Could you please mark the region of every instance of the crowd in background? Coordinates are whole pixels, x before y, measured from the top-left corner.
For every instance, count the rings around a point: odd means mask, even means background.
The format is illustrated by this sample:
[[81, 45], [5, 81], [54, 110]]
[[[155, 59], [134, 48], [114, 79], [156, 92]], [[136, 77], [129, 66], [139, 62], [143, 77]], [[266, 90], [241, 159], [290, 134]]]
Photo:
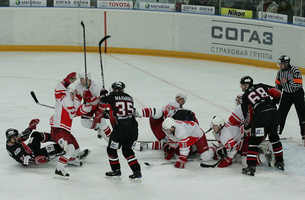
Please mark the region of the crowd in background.
[[[240, 9], [245, 10], [251, 10], [253, 18], [258, 18], [259, 11], [274, 13], [283, 14], [288, 16], [288, 23], [292, 23], [293, 19], [293, 16], [305, 17], [305, 0], [116, 0], [119, 1], [133, 1], [135, 9], [138, 9], [139, 2], [162, 3], [167, 3], [176, 4], [176, 11], [180, 12], [183, 4], [188, 5], [192, 5], [211, 6], [215, 7], [215, 14], [220, 15], [221, 7], [230, 8]], [[10, 6], [10, 0], [0, 0], [0, 6]], [[47, 0], [47, 7], [54, 7], [54, 0]], [[90, 0], [90, 7], [97, 7], [97, 0]]]

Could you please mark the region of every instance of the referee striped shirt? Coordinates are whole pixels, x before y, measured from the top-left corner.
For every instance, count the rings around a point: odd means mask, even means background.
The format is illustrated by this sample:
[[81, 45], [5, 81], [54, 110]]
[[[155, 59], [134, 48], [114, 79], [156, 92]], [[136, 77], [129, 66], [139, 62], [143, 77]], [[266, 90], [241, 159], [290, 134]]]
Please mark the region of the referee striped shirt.
[[[295, 92], [301, 88], [303, 87], [302, 82], [302, 75], [300, 71], [297, 67], [293, 66], [290, 66], [286, 69], [280, 69], [277, 74], [275, 84], [276, 82], [276, 89], [278, 89], [283, 92], [291, 93]], [[284, 78], [287, 79], [287, 83], [283, 83], [281, 80]]]

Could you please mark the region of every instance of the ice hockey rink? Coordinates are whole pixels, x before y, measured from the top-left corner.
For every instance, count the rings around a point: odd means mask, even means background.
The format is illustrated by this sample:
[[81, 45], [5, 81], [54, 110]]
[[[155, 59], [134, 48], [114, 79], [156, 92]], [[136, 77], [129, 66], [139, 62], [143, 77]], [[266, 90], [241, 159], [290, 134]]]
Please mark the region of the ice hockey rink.
[[[174, 164], [160, 165], [168, 162], [163, 157], [163, 151], [155, 150], [135, 151], [142, 170], [143, 179], [141, 183], [128, 180], [128, 176], [132, 173], [120, 151], [119, 156], [122, 168], [122, 180], [109, 180], [104, 177], [105, 172], [110, 170], [106, 148], [106, 142], [97, 138], [97, 133], [93, 130], [83, 128], [80, 123], [80, 118], [74, 118], [72, 132], [77, 139], [82, 149], [88, 148], [92, 151], [81, 167], [66, 166], [66, 171], [71, 175], [69, 180], [53, 179], [57, 158], [44, 165], [31, 168], [25, 168], [7, 155], [5, 144], [5, 131], [9, 128], [15, 128], [21, 131], [25, 129], [31, 119], [37, 118], [41, 119], [36, 130], [50, 132], [49, 119], [54, 110], [36, 104], [30, 95], [30, 91], [34, 91], [41, 103], [54, 106], [54, 86], [72, 71], [79, 72], [84, 69], [84, 53], [18, 52], [0, 52], [0, 91], [1, 95], [0, 104], [0, 140], [2, 144], [0, 148], [0, 195], [0, 199], [45, 200], [139, 200], [154, 199], [167, 200], [204, 199], [231, 200], [242, 199], [257, 200], [261, 199], [276, 200], [300, 200], [305, 198], [305, 148], [299, 132], [298, 122], [294, 107], [290, 110], [282, 138], [293, 138], [282, 141], [285, 161], [285, 171], [267, 167], [267, 163], [257, 167], [255, 177], [246, 176], [241, 173], [242, 165], [238, 162], [226, 168], [200, 168], [200, 161], [187, 162], [185, 169], [175, 169]], [[140, 109], [146, 107], [161, 107], [175, 97], [176, 93], [181, 92], [187, 93], [187, 100], [184, 107], [195, 112], [201, 126], [203, 130], [208, 130], [213, 116], [218, 115], [227, 119], [235, 105], [235, 97], [241, 93], [239, 81], [242, 76], [251, 75], [255, 83], [264, 83], [274, 85], [277, 70], [225, 63], [199, 60], [174, 58], [115, 54], [103, 54], [103, 63], [106, 89], [110, 87], [113, 82], [120, 80], [126, 84], [125, 92], [131, 95], [135, 100], [135, 108]], [[87, 68], [92, 74], [92, 79], [102, 83], [99, 53], [87, 53]], [[139, 140], [156, 140], [151, 132], [147, 118], [139, 118]], [[213, 139], [212, 133], [207, 133], [207, 139]], [[147, 166], [143, 163], [148, 162], [154, 166]], [[200, 158], [194, 156], [190, 158]]]

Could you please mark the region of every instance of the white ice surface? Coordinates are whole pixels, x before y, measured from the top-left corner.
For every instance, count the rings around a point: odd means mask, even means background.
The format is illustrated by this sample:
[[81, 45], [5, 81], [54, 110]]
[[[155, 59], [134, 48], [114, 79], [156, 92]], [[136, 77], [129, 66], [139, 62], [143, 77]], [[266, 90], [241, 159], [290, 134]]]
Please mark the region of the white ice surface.
[[[285, 168], [284, 172], [269, 167], [265, 164], [258, 167], [254, 178], [241, 174], [242, 165], [238, 163], [223, 169], [204, 169], [199, 166], [200, 161], [188, 162], [185, 169], [177, 169], [170, 165], [159, 165], [168, 161], [164, 160], [162, 151], [147, 150], [142, 152], [136, 151], [136, 155], [141, 165], [143, 177], [141, 183], [130, 181], [128, 177], [131, 171], [120, 151], [119, 156], [122, 168], [122, 181], [107, 180], [104, 176], [105, 172], [110, 170], [106, 149], [106, 142], [97, 139], [96, 132], [82, 127], [79, 118], [74, 119], [72, 132], [78, 140], [82, 149], [89, 148], [92, 152], [81, 168], [66, 166], [66, 171], [70, 173], [70, 179], [66, 181], [53, 178], [56, 165], [56, 159], [44, 165], [33, 168], [24, 168], [8, 156], [5, 147], [5, 131], [11, 127], [22, 131], [32, 118], [40, 118], [39, 131], [50, 131], [49, 120], [54, 110], [35, 104], [29, 92], [34, 90], [40, 103], [54, 106], [54, 98], [53, 89], [57, 82], [62, 80], [67, 74], [73, 71], [79, 72], [84, 69], [84, 53], [7, 52], [0, 52], [0, 140], [2, 144], [0, 148], [0, 192], [0, 200], [12, 199], [29, 200], [43, 199], [52, 200], [116, 200], [125, 199], [129, 200], [164, 199], [182, 200], [189, 199], [211, 199], [224, 200], [247, 199], [252, 200], [266, 199], [270, 200], [305, 199], [305, 149], [300, 136], [297, 117], [294, 108], [290, 110], [282, 137], [292, 137], [292, 139], [283, 141]], [[135, 107], [139, 109], [146, 107], [160, 107], [173, 98], [177, 92], [186, 92], [188, 97], [185, 107], [195, 112], [201, 127], [205, 130], [209, 129], [210, 120], [215, 115], [219, 115], [227, 119], [233, 109], [235, 97], [241, 92], [239, 81], [242, 76], [250, 74], [256, 83], [261, 82], [274, 85], [276, 70], [224, 63], [189, 59], [111, 54], [103, 54], [103, 63], [106, 87], [109, 88], [114, 81], [121, 80], [126, 84], [126, 92], [135, 98]], [[87, 67], [92, 74], [92, 80], [102, 81], [99, 54], [95, 53], [87, 53]], [[142, 117], [139, 121], [139, 140], [155, 140], [149, 126], [148, 119]], [[155, 165], [145, 166], [144, 161]], [[208, 139], [213, 139], [211, 134], [207, 134]]]

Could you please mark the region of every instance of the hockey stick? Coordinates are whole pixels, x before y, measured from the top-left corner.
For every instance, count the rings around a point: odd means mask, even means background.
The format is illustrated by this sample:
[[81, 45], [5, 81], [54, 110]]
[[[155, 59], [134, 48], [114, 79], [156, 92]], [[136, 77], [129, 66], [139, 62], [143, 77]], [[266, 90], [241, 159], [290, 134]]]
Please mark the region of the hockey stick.
[[204, 168], [214, 168], [225, 158], [222, 158], [219, 160], [214, 164], [209, 165], [209, 164], [200, 163], [200, 166]]
[[[199, 165], [204, 168], [216, 168], [214, 167], [218, 166], [218, 164], [226, 157], [224, 157], [222, 158], [216, 162], [216, 163], [211, 165], [202, 163]], [[240, 144], [242, 140], [243, 140], [245, 136], [243, 136], [231, 149], [231, 150], [235, 148], [238, 144]]]
[[[175, 161], [169, 161], [171, 162], [167, 162], [158, 164], [159, 165], [167, 165], [174, 164], [177, 162]], [[145, 162], [143, 163], [147, 166], [153, 166], [156, 164], [147, 163], [149, 162]], [[188, 162], [196, 161], [200, 161], [202, 159], [189, 159]]]
[[103, 88], [105, 88], [104, 76], [103, 71], [102, 57], [101, 48], [102, 43], [109, 38], [111, 37], [108, 35], [107, 35], [101, 39], [99, 43], [99, 52], [100, 58], [101, 72], [102, 80]]
[[31, 91], [30, 93], [36, 104], [46, 107], [54, 109], [56, 108], [48, 105], [42, 104], [38, 101], [38, 100], [34, 92], [35, 91]]
[[84, 47], [84, 57], [85, 71], [85, 78], [86, 76], [85, 80], [85, 84], [87, 90], [88, 89], [87, 76], [87, 71], [86, 56], [86, 42], [85, 37], [86, 39], [85, 34], [85, 23], [84, 25], [83, 21], [81, 21], [81, 25], [83, 28], [83, 33]]

